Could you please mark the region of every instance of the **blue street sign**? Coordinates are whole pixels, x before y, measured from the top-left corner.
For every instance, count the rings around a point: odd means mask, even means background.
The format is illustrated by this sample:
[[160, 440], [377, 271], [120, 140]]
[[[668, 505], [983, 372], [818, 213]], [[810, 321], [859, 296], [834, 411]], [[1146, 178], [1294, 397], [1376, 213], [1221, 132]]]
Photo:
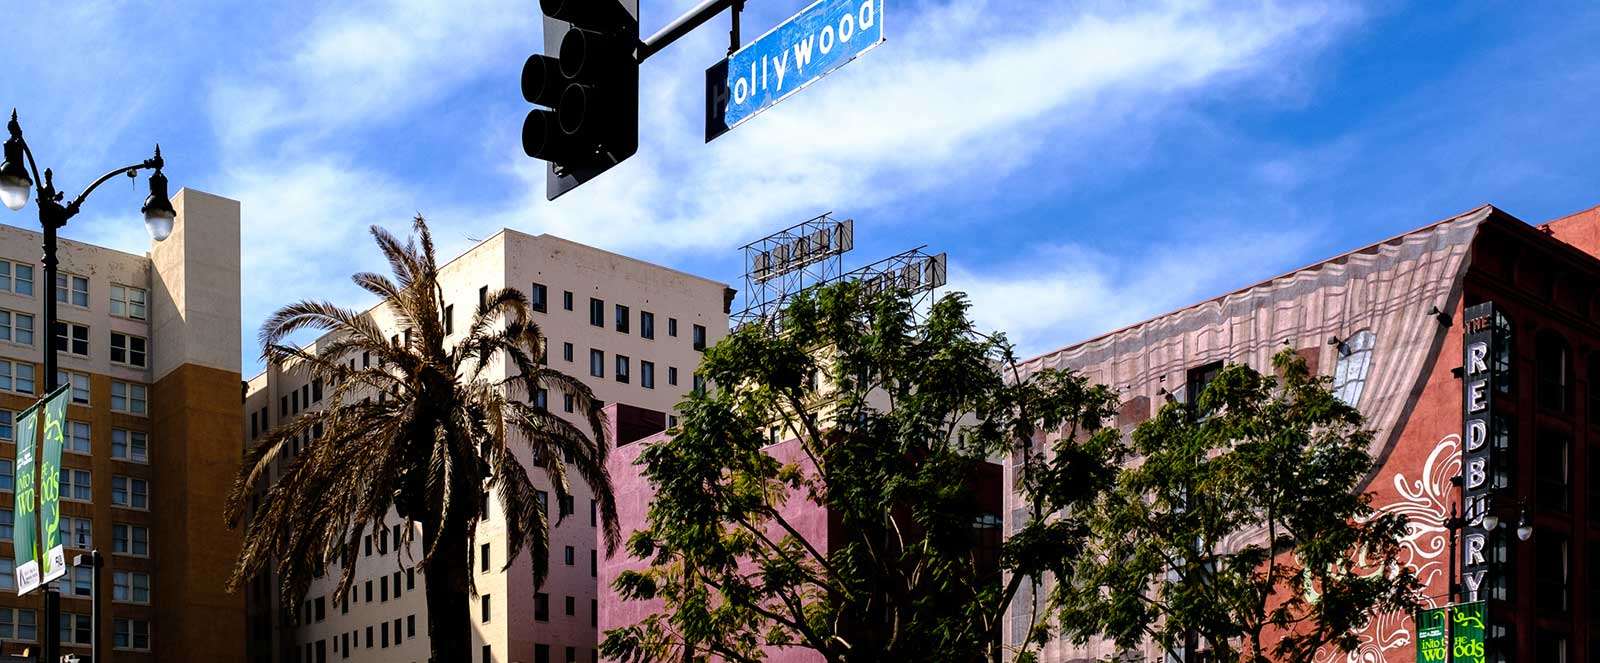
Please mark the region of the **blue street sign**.
[[883, 0], [819, 0], [716, 65], [707, 70], [707, 142], [781, 101], [884, 41], [883, 22]]

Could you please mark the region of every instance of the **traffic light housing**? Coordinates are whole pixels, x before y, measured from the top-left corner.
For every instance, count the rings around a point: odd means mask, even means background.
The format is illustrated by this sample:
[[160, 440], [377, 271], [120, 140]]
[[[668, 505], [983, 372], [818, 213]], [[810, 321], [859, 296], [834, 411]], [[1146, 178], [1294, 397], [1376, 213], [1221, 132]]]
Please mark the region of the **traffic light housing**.
[[551, 200], [595, 177], [636, 153], [638, 141], [638, 93], [639, 0], [542, 0], [546, 53], [530, 55], [523, 68], [521, 86], [525, 100], [538, 106], [525, 119], [522, 137], [524, 149], [528, 156], [549, 162], [547, 178], [547, 198]]

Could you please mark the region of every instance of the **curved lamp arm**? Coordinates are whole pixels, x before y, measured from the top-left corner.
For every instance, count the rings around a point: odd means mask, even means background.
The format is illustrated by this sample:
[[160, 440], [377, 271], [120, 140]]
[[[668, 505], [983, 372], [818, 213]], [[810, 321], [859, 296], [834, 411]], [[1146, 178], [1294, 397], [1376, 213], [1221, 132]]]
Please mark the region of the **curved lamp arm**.
[[66, 206], [68, 218], [75, 215], [79, 210], [86, 199], [92, 192], [107, 181], [118, 175], [126, 175], [132, 178], [140, 169], [151, 169], [159, 171], [164, 165], [158, 145], [156, 149], [155, 156], [140, 163], [116, 169], [103, 175], [90, 184], [82, 193]]

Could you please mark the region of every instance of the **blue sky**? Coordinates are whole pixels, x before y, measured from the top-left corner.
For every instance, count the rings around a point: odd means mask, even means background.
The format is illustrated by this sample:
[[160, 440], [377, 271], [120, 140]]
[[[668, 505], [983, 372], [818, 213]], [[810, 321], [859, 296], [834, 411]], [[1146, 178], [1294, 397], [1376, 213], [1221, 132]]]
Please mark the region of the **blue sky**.
[[[644, 64], [640, 152], [625, 164], [554, 203], [544, 201], [542, 166], [521, 153], [519, 72], [525, 56], [542, 48], [534, 0], [388, 0], [364, 2], [20, 2], [7, 3], [0, 105], [18, 107], [31, 144], [69, 192], [110, 167], [141, 159], [160, 141], [173, 183], [242, 200], [244, 213], [244, 364], [247, 375], [259, 367], [254, 331], [269, 311], [295, 298], [322, 298], [365, 307], [347, 275], [382, 265], [363, 233], [374, 222], [400, 230], [415, 212], [426, 214], [450, 255], [503, 227], [556, 234], [739, 285], [739, 244], [828, 210], [856, 220], [857, 248], [847, 267], [923, 244], [950, 254], [951, 288], [971, 293], [980, 323], [1006, 331], [1028, 352], [1043, 352], [1384, 238], [1489, 202], [1533, 223], [1600, 204], [1600, 56], [1600, 13], [1584, 3], [1225, 2], [1117, 3], [885, 0], [887, 44], [707, 146], [700, 135], [704, 70], [726, 52], [724, 17]], [[148, 245], [136, 213], [143, 191], [113, 186], [99, 193], [65, 235], [141, 253]], [[743, 25], [752, 38], [805, 5], [806, 0], [750, 0]], [[644, 0], [644, 30], [651, 33], [695, 1]], [[33, 211], [0, 220], [28, 226]]]

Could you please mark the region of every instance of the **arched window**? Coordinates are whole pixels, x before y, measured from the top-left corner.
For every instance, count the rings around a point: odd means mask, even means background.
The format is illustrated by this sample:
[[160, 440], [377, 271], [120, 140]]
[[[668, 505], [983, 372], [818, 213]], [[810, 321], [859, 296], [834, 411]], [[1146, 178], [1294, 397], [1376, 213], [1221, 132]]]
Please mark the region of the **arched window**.
[[1559, 412], [1570, 411], [1572, 384], [1570, 350], [1564, 338], [1554, 331], [1546, 330], [1536, 336], [1536, 399], [1541, 408]]
[[1371, 360], [1376, 338], [1371, 330], [1362, 330], [1336, 346], [1337, 358], [1333, 379], [1333, 392], [1340, 400], [1353, 407], [1357, 406], [1367, 377], [1371, 367]]

